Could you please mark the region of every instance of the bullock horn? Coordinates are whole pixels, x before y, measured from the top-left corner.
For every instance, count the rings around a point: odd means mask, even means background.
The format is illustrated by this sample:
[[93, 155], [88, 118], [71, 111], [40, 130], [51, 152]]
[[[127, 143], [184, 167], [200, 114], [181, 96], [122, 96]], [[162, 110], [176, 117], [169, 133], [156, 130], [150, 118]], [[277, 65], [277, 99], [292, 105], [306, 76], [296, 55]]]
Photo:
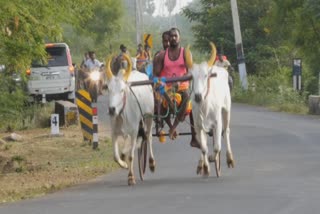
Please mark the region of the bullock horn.
[[130, 74], [132, 70], [132, 64], [131, 59], [127, 54], [123, 54], [124, 59], [128, 62], [128, 66], [127, 66], [125, 75], [124, 76], [124, 80], [127, 81], [127, 78], [128, 80]]
[[110, 63], [111, 65], [111, 57], [110, 57], [106, 59], [107, 64], [106, 69], [106, 75], [109, 80], [113, 77], [113, 72], [112, 74]]
[[185, 57], [187, 69], [188, 67], [189, 69], [192, 68], [193, 64], [192, 54], [191, 54], [190, 50], [190, 46], [189, 44], [185, 50]]
[[211, 50], [211, 54], [210, 58], [208, 62], [208, 66], [210, 67], [213, 66], [214, 63], [216, 59], [216, 51], [217, 53], [216, 49], [216, 45], [215, 47], [214, 43], [210, 42]]

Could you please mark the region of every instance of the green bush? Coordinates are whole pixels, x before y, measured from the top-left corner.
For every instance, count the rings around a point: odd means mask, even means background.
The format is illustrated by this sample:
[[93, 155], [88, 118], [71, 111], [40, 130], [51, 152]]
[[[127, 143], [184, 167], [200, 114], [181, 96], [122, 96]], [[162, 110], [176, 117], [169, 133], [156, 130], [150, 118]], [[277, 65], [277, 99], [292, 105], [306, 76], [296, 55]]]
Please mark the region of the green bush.
[[54, 106], [50, 103], [45, 105], [40, 105], [36, 104], [32, 105], [27, 102], [27, 95], [24, 90], [13, 82], [11, 76], [1, 73], [0, 76], [0, 131], [8, 131], [17, 129], [21, 129], [41, 127], [49, 127], [49, 122], [50, 116], [53, 111]]
[[292, 88], [290, 81], [288, 77], [289, 69], [283, 69], [275, 72], [269, 72], [268, 75], [262, 76], [256, 76], [254, 75], [248, 76], [248, 90], [246, 91], [242, 89], [239, 83], [239, 79], [236, 77], [235, 83], [235, 87], [233, 91], [233, 101], [250, 104], [269, 107], [275, 110], [296, 113], [301, 113], [305, 114], [307, 111], [306, 99], [307, 95], [306, 93], [300, 93]]

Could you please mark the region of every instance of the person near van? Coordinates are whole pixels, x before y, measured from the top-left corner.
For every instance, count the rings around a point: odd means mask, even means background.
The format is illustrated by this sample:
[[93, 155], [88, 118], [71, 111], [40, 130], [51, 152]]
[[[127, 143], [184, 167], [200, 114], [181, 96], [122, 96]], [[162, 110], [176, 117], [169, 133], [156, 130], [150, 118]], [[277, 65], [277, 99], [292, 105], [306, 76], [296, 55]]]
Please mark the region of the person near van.
[[90, 51], [89, 54], [89, 59], [87, 59], [84, 65], [88, 70], [90, 73], [94, 68], [98, 69], [101, 73], [99, 82], [99, 89], [98, 93], [101, 94], [102, 94], [102, 90], [103, 82], [104, 77], [103, 72], [101, 72], [101, 68], [103, 65], [97, 58], [96, 60], [96, 55], [94, 51]]
[[102, 64], [97, 58], [96, 60], [96, 55], [94, 51], [91, 51], [88, 53], [89, 57], [84, 64], [86, 68], [89, 68], [87, 69], [91, 70], [95, 68], [101, 69], [99, 68], [103, 65]]
[[84, 57], [81, 63], [80, 68], [83, 68], [85, 66], [85, 62], [89, 59], [89, 54], [90, 53], [86, 52], [84, 53]]
[[84, 57], [81, 63], [79, 68], [81, 69], [77, 69], [76, 78], [77, 89], [81, 88], [81, 82], [86, 78], [85, 67], [85, 63], [89, 58], [89, 54], [90, 53], [86, 52], [84, 53]]

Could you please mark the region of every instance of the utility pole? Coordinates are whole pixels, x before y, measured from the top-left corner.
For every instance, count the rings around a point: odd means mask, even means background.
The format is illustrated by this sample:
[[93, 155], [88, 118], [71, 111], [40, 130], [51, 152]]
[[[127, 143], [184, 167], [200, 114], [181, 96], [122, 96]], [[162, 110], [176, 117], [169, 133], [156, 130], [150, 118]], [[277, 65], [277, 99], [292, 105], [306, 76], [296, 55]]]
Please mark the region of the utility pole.
[[248, 89], [247, 76], [245, 60], [243, 49], [242, 39], [241, 34], [239, 17], [238, 13], [237, 0], [231, 0], [231, 6], [233, 22], [234, 32], [235, 36], [236, 50], [237, 54], [238, 66], [241, 84], [243, 89], [247, 90]]
[[136, 20], [136, 40], [137, 44], [141, 43], [141, 40], [143, 32], [143, 17], [142, 4], [142, 0], [135, 0], [135, 4]]

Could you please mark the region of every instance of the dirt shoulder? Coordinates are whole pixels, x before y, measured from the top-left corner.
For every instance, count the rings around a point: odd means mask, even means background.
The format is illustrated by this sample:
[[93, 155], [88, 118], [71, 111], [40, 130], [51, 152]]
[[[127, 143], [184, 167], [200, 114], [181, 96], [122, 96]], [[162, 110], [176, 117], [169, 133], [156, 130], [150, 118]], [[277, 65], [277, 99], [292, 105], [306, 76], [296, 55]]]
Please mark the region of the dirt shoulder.
[[107, 136], [99, 136], [99, 150], [93, 150], [91, 145], [83, 141], [83, 138], [80, 126], [73, 126], [66, 128], [59, 128], [63, 136], [56, 137], [50, 136], [50, 129], [39, 129], [20, 131], [14, 132], [19, 135], [15, 142], [8, 139], [9, 133], [0, 133], [0, 203], [2, 203], [35, 197], [41, 195], [61, 189], [65, 187], [84, 182], [98, 176], [109, 172], [117, 168], [113, 161], [111, 143]]

